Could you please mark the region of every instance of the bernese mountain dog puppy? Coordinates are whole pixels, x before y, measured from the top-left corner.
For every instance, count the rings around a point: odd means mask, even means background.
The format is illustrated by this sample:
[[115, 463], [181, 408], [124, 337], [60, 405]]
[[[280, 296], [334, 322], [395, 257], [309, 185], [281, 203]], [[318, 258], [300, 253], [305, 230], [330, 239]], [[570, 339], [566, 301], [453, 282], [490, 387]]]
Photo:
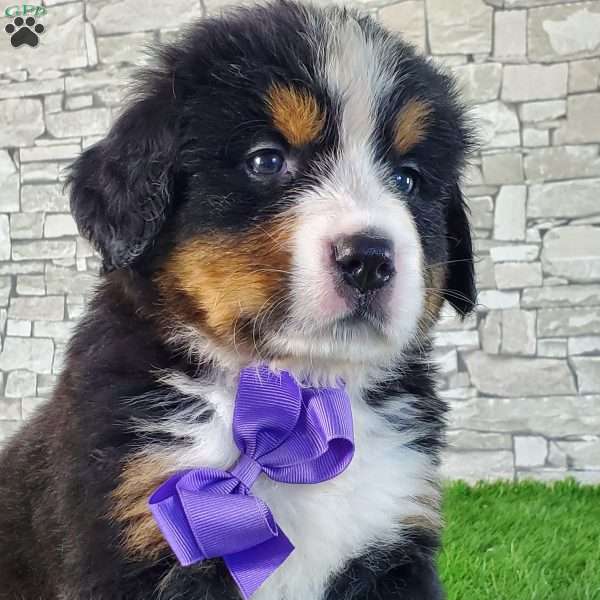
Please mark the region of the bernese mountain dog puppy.
[[252, 492], [266, 502], [296, 549], [256, 592], [255, 600], [434, 600], [444, 597], [435, 566], [440, 530], [438, 463], [444, 437], [445, 404], [436, 396], [429, 334], [445, 300], [464, 316], [475, 302], [471, 236], [459, 179], [471, 142], [470, 129], [452, 79], [372, 19], [341, 8], [321, 8], [282, 1], [240, 9], [196, 23], [179, 41], [157, 51], [155, 63], [141, 74], [137, 94], [103, 140], [83, 152], [72, 168], [70, 179], [72, 211], [82, 234], [92, 242], [104, 261], [100, 283], [70, 343], [66, 363], [53, 397], [3, 449], [0, 468], [0, 598], [9, 600], [235, 600], [241, 595], [220, 557], [185, 568], [178, 563], [149, 512], [148, 496], [174, 473], [199, 467], [230, 468], [239, 455], [232, 439], [232, 410], [240, 369], [259, 363], [320, 385], [343, 379], [353, 409], [355, 456], [346, 471], [327, 482], [295, 486], [259, 478]]

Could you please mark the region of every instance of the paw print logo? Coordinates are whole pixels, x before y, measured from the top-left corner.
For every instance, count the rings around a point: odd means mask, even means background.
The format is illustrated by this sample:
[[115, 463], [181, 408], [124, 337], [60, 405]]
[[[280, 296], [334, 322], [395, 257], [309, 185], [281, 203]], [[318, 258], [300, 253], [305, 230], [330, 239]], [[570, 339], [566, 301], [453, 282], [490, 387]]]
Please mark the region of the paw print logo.
[[12, 46], [16, 48], [24, 44], [34, 47], [38, 45], [39, 41], [39, 34], [43, 34], [45, 27], [41, 24], [36, 24], [34, 17], [29, 17], [25, 20], [21, 17], [16, 17], [13, 21], [5, 26], [5, 32], [11, 36], [10, 39]]

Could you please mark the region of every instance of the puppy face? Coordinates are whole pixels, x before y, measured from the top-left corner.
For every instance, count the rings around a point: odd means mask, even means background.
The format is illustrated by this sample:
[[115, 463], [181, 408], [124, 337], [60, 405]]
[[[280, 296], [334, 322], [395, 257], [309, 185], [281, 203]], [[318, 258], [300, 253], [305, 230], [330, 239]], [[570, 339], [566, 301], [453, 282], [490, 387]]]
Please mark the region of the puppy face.
[[468, 133], [450, 81], [372, 21], [338, 9], [323, 10], [279, 3], [230, 13], [228, 17], [202, 21], [179, 46], [163, 50], [158, 69], [143, 76], [141, 98], [123, 115], [106, 140], [87, 152], [75, 166], [72, 179], [73, 210], [82, 231], [99, 247], [107, 269], [133, 268], [154, 281], [165, 320], [205, 341], [207, 346], [254, 358], [380, 363], [395, 357], [434, 321], [445, 298], [464, 314], [474, 299], [470, 235], [458, 181], [468, 142]]

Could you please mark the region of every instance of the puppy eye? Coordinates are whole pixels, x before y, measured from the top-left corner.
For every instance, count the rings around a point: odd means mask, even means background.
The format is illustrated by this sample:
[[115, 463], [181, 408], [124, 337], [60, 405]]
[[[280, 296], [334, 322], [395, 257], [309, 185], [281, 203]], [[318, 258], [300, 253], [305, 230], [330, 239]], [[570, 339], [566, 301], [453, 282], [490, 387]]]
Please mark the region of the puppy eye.
[[253, 174], [259, 176], [271, 176], [276, 175], [282, 172], [286, 163], [284, 156], [280, 151], [272, 149], [265, 149], [253, 153], [248, 159], [246, 163], [248, 171]]
[[406, 168], [400, 168], [394, 172], [392, 180], [396, 188], [403, 194], [410, 194], [416, 191], [419, 181], [419, 174], [414, 169]]

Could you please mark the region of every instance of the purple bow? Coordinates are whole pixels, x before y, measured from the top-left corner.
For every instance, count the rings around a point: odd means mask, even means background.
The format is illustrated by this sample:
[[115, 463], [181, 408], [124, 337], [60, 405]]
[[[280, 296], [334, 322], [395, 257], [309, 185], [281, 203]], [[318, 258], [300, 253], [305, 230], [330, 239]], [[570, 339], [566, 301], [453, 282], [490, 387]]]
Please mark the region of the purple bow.
[[349, 398], [342, 388], [304, 388], [287, 372], [273, 373], [265, 366], [245, 368], [241, 373], [233, 419], [234, 440], [241, 453], [240, 459], [230, 471], [208, 468], [189, 470], [174, 475], [156, 490], [149, 500], [150, 508], [165, 538], [181, 564], [185, 566], [211, 558], [222, 557], [245, 598], [249, 598], [272, 573], [280, 566], [295, 548], [279, 528], [267, 505], [249, 492], [261, 472], [276, 481], [287, 483], [318, 483], [335, 477], [349, 465], [354, 452], [352, 418]]

